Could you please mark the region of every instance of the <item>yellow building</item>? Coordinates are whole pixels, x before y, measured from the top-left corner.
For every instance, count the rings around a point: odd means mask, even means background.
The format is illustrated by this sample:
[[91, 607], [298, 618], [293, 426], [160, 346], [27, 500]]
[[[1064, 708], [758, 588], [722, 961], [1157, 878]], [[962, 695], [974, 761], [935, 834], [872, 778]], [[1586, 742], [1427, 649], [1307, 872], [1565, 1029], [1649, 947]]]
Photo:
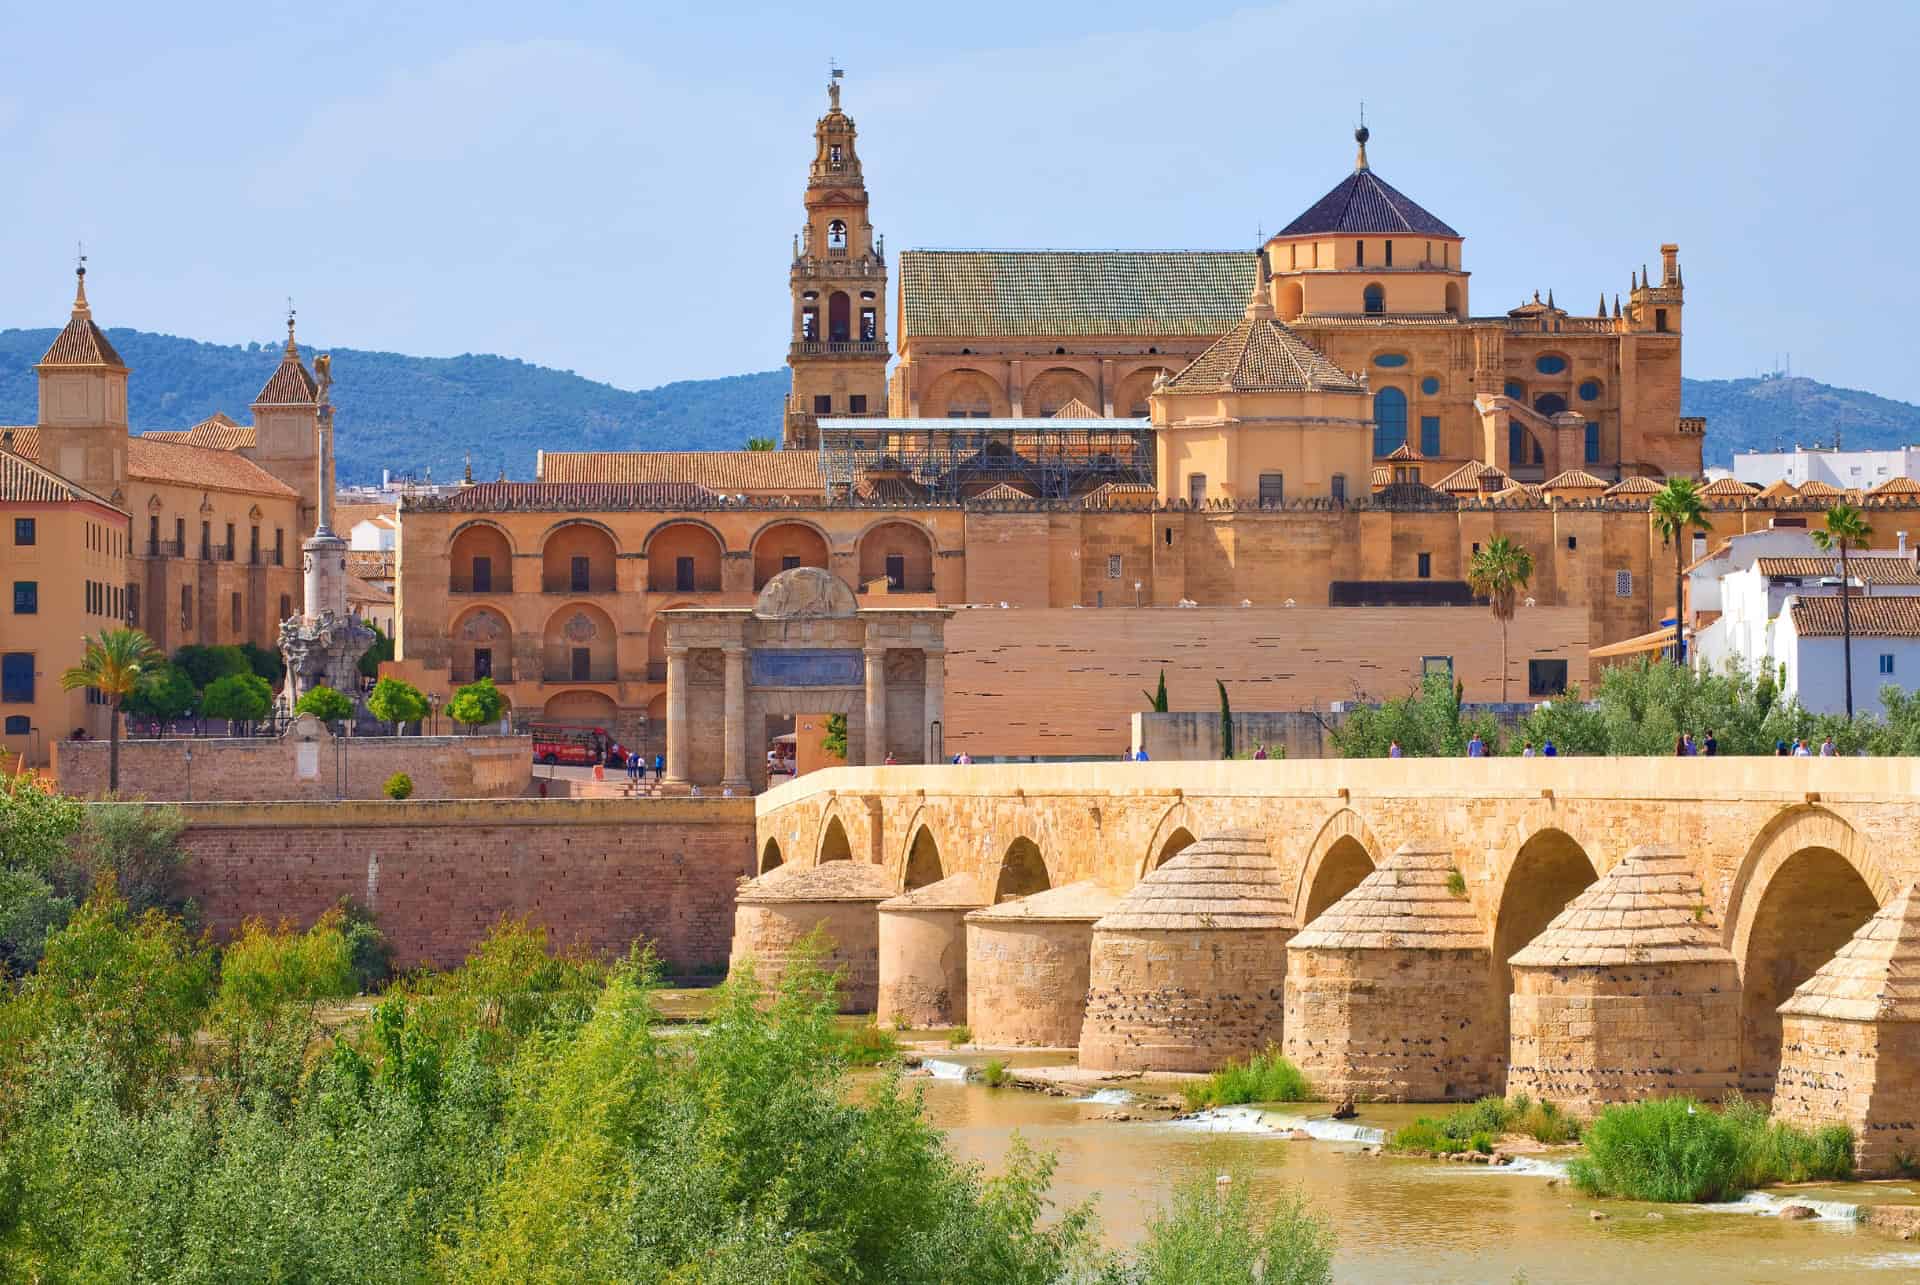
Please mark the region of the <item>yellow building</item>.
[[0, 434], [0, 569], [0, 699], [0, 746], [34, 764], [44, 762], [48, 745], [81, 729], [91, 736], [105, 736], [107, 709], [91, 691], [62, 691], [60, 676], [81, 659], [77, 639], [115, 624], [126, 608], [131, 519], [126, 510], [13, 452]]
[[[316, 389], [289, 328], [286, 350], [254, 403], [255, 424], [242, 425], [220, 414], [183, 431], [129, 436], [127, 405], [128, 368], [91, 314], [82, 267], [70, 319], [37, 366], [38, 412], [36, 424], [0, 428], [0, 451], [12, 458], [9, 467], [35, 469], [77, 493], [113, 508], [130, 524], [100, 602], [108, 611], [88, 611], [47, 633], [34, 650], [40, 687], [79, 660], [81, 634], [122, 622], [140, 628], [168, 652], [188, 643], [277, 645], [280, 621], [298, 612], [301, 594], [300, 543], [312, 532], [313, 508], [321, 483], [315, 457]], [[81, 528], [63, 526], [35, 547], [60, 563], [92, 553]], [[0, 648], [15, 653], [14, 616], [1, 616]], [[26, 736], [7, 735], [7, 749], [26, 751]], [[32, 761], [43, 762], [47, 744], [42, 740]]]

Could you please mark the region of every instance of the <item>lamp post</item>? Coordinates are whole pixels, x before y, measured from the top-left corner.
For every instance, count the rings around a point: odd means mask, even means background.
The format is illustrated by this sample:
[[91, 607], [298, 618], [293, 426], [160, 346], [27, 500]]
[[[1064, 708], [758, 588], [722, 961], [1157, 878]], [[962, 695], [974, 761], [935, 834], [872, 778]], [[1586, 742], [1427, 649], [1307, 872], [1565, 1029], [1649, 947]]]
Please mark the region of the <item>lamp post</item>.
[[1141, 598], [1143, 586], [1143, 582], [1137, 579], [1134, 583], [1135, 603], [1137, 609], [1141, 606]]
[[185, 750], [185, 761], [186, 771], [185, 775], [186, 787], [185, 791], [187, 803], [192, 801], [191, 777], [191, 769], [193, 758], [192, 746], [190, 741]]
[[429, 694], [428, 700], [430, 711], [430, 735], [437, 736], [437, 717], [441, 702], [441, 696], [436, 692]]

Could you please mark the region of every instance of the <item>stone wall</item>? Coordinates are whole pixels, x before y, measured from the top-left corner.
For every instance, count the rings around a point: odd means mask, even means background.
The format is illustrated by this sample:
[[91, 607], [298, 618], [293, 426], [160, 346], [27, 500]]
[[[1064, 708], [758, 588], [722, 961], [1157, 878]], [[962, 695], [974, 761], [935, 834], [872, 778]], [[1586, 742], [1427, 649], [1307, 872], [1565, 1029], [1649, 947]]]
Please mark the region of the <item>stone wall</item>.
[[737, 882], [753, 867], [752, 803], [746, 799], [696, 799], [187, 804], [185, 890], [198, 901], [216, 935], [226, 937], [251, 915], [307, 923], [345, 896], [367, 905], [393, 945], [398, 967], [454, 966], [506, 915], [523, 915], [546, 928], [555, 946], [578, 945], [605, 955], [623, 954], [637, 940], [652, 941], [660, 957], [677, 968], [724, 965], [728, 957]]
[[959, 1025], [967, 1020], [966, 907], [940, 907], [925, 909], [881, 909], [878, 914], [879, 978], [876, 1020], [885, 1027], [901, 1019], [917, 1030]]
[[[1469, 702], [1501, 699], [1499, 624], [1482, 608], [1223, 607], [1138, 609], [962, 609], [946, 625], [947, 664], [944, 745], [947, 758], [964, 750], [977, 756], [1118, 756], [1131, 745], [1130, 715], [1143, 707], [1164, 670], [1172, 709], [1218, 719], [1218, 679], [1224, 679], [1233, 704], [1247, 710], [1324, 710], [1335, 700], [1392, 698], [1416, 688], [1425, 657], [1450, 657]], [[1509, 628], [1508, 697], [1527, 699], [1529, 659], [1565, 660], [1568, 683], [1587, 683], [1588, 613], [1576, 607], [1521, 608]]]
[[1028, 1046], [1074, 1048], [1079, 1043], [1088, 994], [1092, 921], [1059, 921], [990, 920], [967, 922], [967, 1020], [976, 1043], [986, 1046]]
[[[339, 798], [384, 799], [383, 783], [396, 771], [412, 777], [415, 799], [518, 798], [527, 792], [531, 774], [531, 740], [524, 736], [455, 737], [357, 737], [303, 741], [292, 738], [174, 739], [122, 741], [120, 749], [120, 795], [158, 802], [213, 801], [324, 801]], [[62, 741], [55, 745], [53, 768], [62, 793], [92, 798], [108, 790], [109, 745], [102, 741]]]
[[1855, 1130], [1855, 1169], [1863, 1176], [1905, 1176], [1907, 1166], [1920, 1154], [1920, 1121], [1913, 1108], [1920, 1100], [1920, 1024], [1909, 1022], [1873, 1023], [1790, 1016], [1785, 1021], [1789, 1055], [1782, 1063], [1773, 1106], [1778, 1118], [1808, 1130], [1840, 1122]]
[[1082, 1065], [1101, 1070], [1212, 1071], [1234, 1057], [1247, 1058], [1281, 1042], [1288, 932], [1281, 930], [1096, 930], [1092, 939], [1087, 1011], [1080, 1041]]
[[874, 901], [797, 901], [740, 903], [736, 910], [729, 970], [748, 960], [754, 961], [757, 979], [770, 988], [779, 985], [789, 964], [798, 957], [800, 943], [816, 932], [821, 933], [826, 953], [818, 958], [819, 967], [842, 973], [838, 993], [841, 1013], [873, 1013], [877, 1004], [879, 980], [878, 924]]

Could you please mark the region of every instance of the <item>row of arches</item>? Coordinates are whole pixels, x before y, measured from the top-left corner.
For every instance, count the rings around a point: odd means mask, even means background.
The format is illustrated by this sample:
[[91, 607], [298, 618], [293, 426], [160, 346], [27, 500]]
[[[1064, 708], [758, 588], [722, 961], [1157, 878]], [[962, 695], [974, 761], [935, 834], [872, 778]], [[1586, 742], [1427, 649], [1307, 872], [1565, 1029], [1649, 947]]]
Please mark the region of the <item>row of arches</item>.
[[[961, 368], [942, 373], [932, 381], [919, 400], [923, 413], [934, 418], [1007, 418], [1013, 416], [1012, 397], [1005, 381], [976, 368]], [[1029, 378], [1021, 392], [1021, 415], [1025, 418], [1052, 418], [1075, 402], [1100, 417], [1106, 402], [1092, 377], [1080, 370], [1060, 365], [1043, 369]], [[1113, 416], [1143, 418], [1149, 413], [1148, 399], [1156, 380], [1174, 374], [1170, 367], [1155, 365], [1130, 371], [1110, 389]]]
[[[540, 544], [541, 578], [538, 586], [514, 584], [515, 541], [505, 527], [480, 519], [457, 528], [450, 545], [452, 591], [481, 594], [537, 590], [549, 593], [595, 594], [614, 591], [621, 544], [610, 527], [589, 518], [561, 521], [545, 533]], [[647, 563], [646, 586], [649, 592], [715, 592], [722, 588], [722, 562], [728, 551], [724, 537], [708, 523], [694, 518], [669, 518], [649, 531], [638, 550]], [[886, 518], [868, 525], [852, 541], [862, 584], [885, 578], [899, 592], [930, 592], [937, 544], [931, 530], [906, 518]], [[756, 591], [781, 572], [796, 567], [828, 567], [832, 542], [826, 530], [809, 520], [783, 517], [757, 529], [746, 546], [753, 563], [753, 586]]]
[[[1853, 826], [1827, 809], [1810, 805], [1785, 811], [1760, 832], [1733, 877], [1721, 933], [1741, 979], [1742, 1081], [1750, 1093], [1771, 1093], [1781, 1056], [1780, 1004], [1842, 948], [1893, 891]], [[1603, 865], [1572, 832], [1549, 825], [1530, 833], [1496, 870], [1486, 897], [1492, 969], [1489, 988], [1490, 1011], [1498, 1014], [1502, 1048], [1508, 1036], [1513, 977], [1509, 961], [1603, 873]], [[1384, 853], [1364, 822], [1348, 809], [1326, 822], [1300, 870], [1296, 904], [1303, 929], [1372, 874]], [[1002, 849], [992, 873], [994, 902], [1031, 895], [1054, 886], [1057, 873], [1033, 838], [1018, 834]], [[907, 891], [938, 881], [947, 871], [933, 827], [923, 821], [915, 826], [903, 860], [903, 886]], [[1196, 841], [1189, 824], [1170, 813], [1154, 836], [1138, 870], [1143, 876]], [[830, 816], [822, 831], [817, 860], [852, 860], [852, 849], [839, 816]], [[781, 862], [778, 841], [768, 838], [761, 858], [762, 872]], [[1704, 903], [1696, 914], [1711, 916]]]

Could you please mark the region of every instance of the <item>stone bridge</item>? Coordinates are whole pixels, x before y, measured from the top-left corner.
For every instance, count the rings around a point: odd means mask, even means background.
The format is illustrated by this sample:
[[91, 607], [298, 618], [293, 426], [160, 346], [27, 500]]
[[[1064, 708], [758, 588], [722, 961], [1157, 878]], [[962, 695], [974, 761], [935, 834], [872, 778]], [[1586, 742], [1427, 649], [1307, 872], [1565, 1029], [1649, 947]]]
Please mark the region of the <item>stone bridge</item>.
[[965, 872], [976, 877], [982, 905], [1087, 881], [1123, 894], [1198, 837], [1238, 831], [1262, 837], [1275, 872], [1260, 877], [1290, 898], [1294, 932], [1306, 930], [1401, 848], [1431, 855], [1453, 899], [1450, 943], [1486, 961], [1470, 988], [1484, 992], [1484, 1022], [1495, 1030], [1498, 1068], [1482, 1083], [1469, 1076], [1446, 1087], [1501, 1087], [1514, 972], [1507, 963], [1577, 896], [1637, 848], [1654, 848], [1685, 886], [1684, 931], [1738, 972], [1738, 1015], [1728, 998], [1725, 1017], [1739, 1050], [1705, 1079], [1771, 1093], [1781, 1064], [1781, 1004], [1920, 874], [1920, 760], [1751, 758], [1169, 762], [832, 769], [807, 775], [758, 799], [756, 847], [760, 871], [844, 860], [871, 865], [875, 889], [900, 894]]

